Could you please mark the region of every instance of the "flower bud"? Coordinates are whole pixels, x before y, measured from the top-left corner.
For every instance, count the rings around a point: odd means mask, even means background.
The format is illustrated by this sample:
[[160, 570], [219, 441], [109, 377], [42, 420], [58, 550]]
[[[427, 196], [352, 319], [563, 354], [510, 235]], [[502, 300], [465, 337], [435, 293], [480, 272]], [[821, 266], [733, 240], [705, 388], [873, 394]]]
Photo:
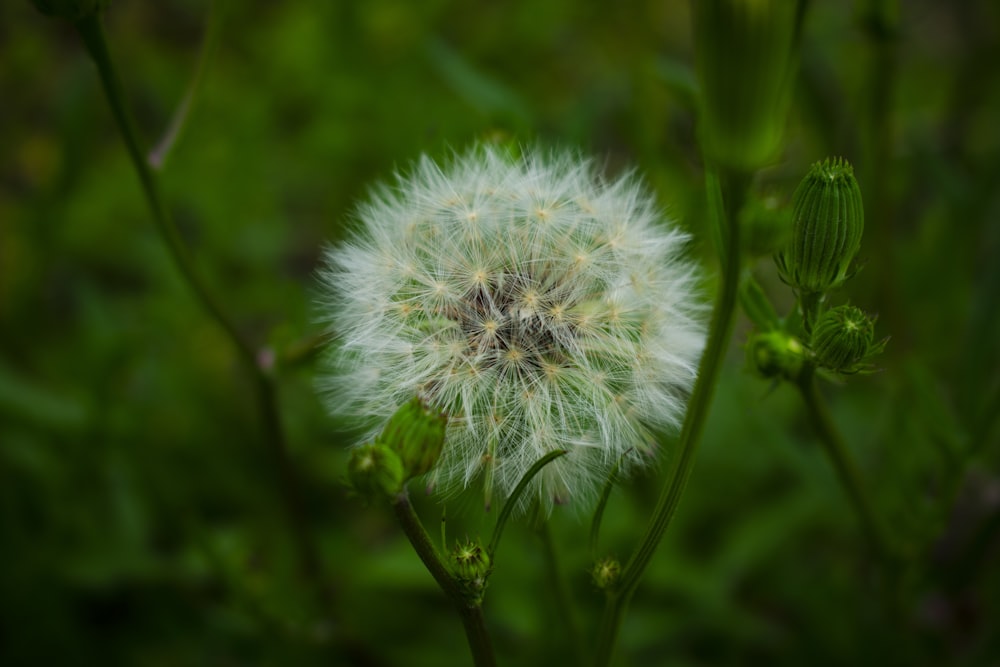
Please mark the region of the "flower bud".
[[371, 499], [398, 494], [403, 489], [404, 474], [403, 465], [398, 455], [388, 447], [375, 443], [361, 446], [353, 449], [348, 466], [348, 479], [353, 490], [364, 498]]
[[747, 344], [746, 348], [748, 365], [765, 378], [776, 378], [790, 380], [794, 380], [798, 377], [805, 359], [805, 351], [801, 343], [794, 337], [780, 331], [771, 331], [752, 335]]
[[880, 350], [880, 346], [874, 344], [874, 322], [863, 312], [854, 306], [844, 305], [832, 309], [824, 313], [818, 320], [813, 330], [810, 343], [817, 365], [834, 371], [848, 373], [857, 372], [866, 358]]
[[863, 204], [860, 189], [850, 164], [839, 158], [814, 164], [793, 195], [792, 239], [775, 257], [780, 276], [789, 285], [805, 294], [825, 292], [840, 285], [848, 276], [850, 265], [859, 250], [864, 224]]
[[788, 0], [699, 0], [693, 4], [696, 47], [696, 63], [701, 86], [703, 138], [707, 154], [720, 163], [739, 169], [754, 169], [771, 160], [778, 148], [785, 123], [790, 94], [796, 19], [796, 3]]
[[450, 555], [450, 562], [452, 573], [470, 600], [477, 603], [481, 601], [487, 585], [487, 581], [492, 569], [492, 563], [488, 551], [477, 541], [470, 541], [463, 544], [456, 544]]
[[107, 6], [108, 0], [30, 0], [36, 9], [47, 16], [59, 17], [76, 22], [101, 11]]
[[591, 572], [595, 585], [601, 590], [605, 590], [615, 585], [617, 582], [621, 572], [621, 566], [618, 560], [612, 557], [607, 557], [598, 561], [594, 566]]
[[418, 396], [398, 409], [388, 422], [376, 442], [389, 448], [396, 452], [402, 462], [405, 480], [422, 475], [430, 470], [436, 463], [441, 453], [445, 438], [447, 419], [445, 415], [425, 404]]

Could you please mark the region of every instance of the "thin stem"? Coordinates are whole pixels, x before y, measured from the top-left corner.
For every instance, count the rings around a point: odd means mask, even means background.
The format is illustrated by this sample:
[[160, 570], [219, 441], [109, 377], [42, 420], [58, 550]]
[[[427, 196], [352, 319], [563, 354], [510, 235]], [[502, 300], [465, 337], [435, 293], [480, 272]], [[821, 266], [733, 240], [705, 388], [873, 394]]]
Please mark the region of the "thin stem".
[[[608, 593], [599, 637], [595, 665], [602, 666], [611, 664], [625, 609], [667, 528], [680, 500], [693, 467], [698, 446], [721, 366], [731, 336], [740, 275], [741, 255], [738, 218], [748, 177], [740, 173], [729, 173], [727, 179], [729, 202], [724, 208], [724, 226], [721, 230], [721, 282], [717, 296], [707, 341], [699, 366], [697, 379], [690, 399], [679, 439], [679, 454], [671, 477], [663, 487], [645, 534], [623, 571], [617, 589]], [[713, 174], [709, 171], [708, 186], [711, 209], [719, 211], [718, 202], [721, 198], [720, 187]]]
[[835, 470], [841, 485], [847, 493], [859, 519], [866, 537], [871, 547], [884, 566], [890, 563], [893, 555], [889, 542], [875, 511], [858, 467], [832, 419], [821, 395], [813, 368], [807, 367], [796, 384], [805, 404], [808, 417], [821, 442], [823, 447]]
[[455, 605], [461, 618], [474, 663], [478, 667], [494, 667], [495, 661], [492, 645], [483, 617], [481, 605], [469, 600], [458, 583], [446, 567], [445, 563], [413, 508], [410, 502], [408, 493], [405, 489], [394, 499], [393, 508], [400, 525], [420, 559], [443, 591]]
[[187, 121], [204, 77], [205, 72], [218, 44], [222, 21], [221, 16], [223, 12], [217, 0], [209, 3], [207, 24], [194, 74], [163, 136], [154, 148], [149, 152], [148, 159], [149, 165], [158, 170], [162, 168], [170, 152], [176, 144]]
[[108, 49], [99, 15], [93, 14], [75, 24], [93, 61], [97, 67], [106, 96], [142, 186], [143, 191], [152, 212], [156, 228], [167, 247], [176, 266], [205, 310], [223, 330], [234, 345], [246, 365], [257, 369], [255, 353], [220, 306], [195, 270], [192, 260], [164, 202], [155, 176], [145, 159], [135, 123], [125, 100], [125, 95]]
[[193, 261], [163, 200], [156, 176], [145, 158], [145, 152], [107, 45], [99, 14], [95, 13], [74, 24], [97, 68], [110, 107], [140, 182], [157, 230], [168, 249], [174, 264], [204, 310], [213, 319], [233, 345], [242, 364], [252, 377], [263, 422], [264, 439], [278, 470], [280, 486], [296, 544], [301, 570], [305, 577], [312, 578], [319, 573], [319, 561], [316, 549], [309, 536], [295, 474], [287, 453], [273, 379], [262, 368], [253, 349], [221, 307], [195, 269]]

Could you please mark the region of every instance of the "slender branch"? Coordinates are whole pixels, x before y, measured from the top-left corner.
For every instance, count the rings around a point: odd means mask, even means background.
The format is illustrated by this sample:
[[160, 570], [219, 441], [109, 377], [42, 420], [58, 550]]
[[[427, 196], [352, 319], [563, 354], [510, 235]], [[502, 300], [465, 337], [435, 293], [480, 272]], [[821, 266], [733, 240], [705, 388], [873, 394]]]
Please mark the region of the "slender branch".
[[222, 21], [221, 17], [223, 13], [218, 0], [209, 2], [208, 19], [195, 71], [182, 98], [161, 139], [148, 155], [148, 163], [155, 169], [160, 170], [175, 145], [188, 119], [196, 97], [204, 78], [204, 74], [218, 44]]
[[495, 661], [492, 645], [485, 623], [480, 603], [470, 602], [458, 583], [449, 571], [412, 506], [406, 489], [394, 499], [393, 508], [400, 525], [420, 559], [443, 591], [455, 605], [460, 615], [472, 655], [475, 667], [494, 667]]
[[858, 467], [832, 419], [820, 392], [813, 367], [807, 367], [796, 384], [804, 402], [809, 419], [823, 446], [825, 452], [832, 464], [842, 486], [847, 493], [860, 521], [867, 540], [878, 558], [885, 566], [893, 560], [893, 552], [867, 492], [867, 488]]
[[[595, 665], [602, 666], [611, 664], [625, 609], [667, 528], [680, 500], [693, 467], [698, 446], [721, 366], [731, 335], [737, 298], [741, 259], [738, 217], [747, 184], [747, 175], [730, 172], [727, 179], [729, 202], [724, 208], [725, 225], [718, 225], [722, 242], [718, 244], [722, 259], [721, 283], [717, 296], [707, 341], [699, 366], [697, 379], [690, 399], [679, 439], [679, 454], [671, 477], [663, 487], [645, 534], [623, 571], [618, 586], [607, 593], [606, 606], [599, 635]], [[711, 208], [718, 211], [719, 183], [709, 171], [708, 186]]]
[[140, 182], [157, 230], [168, 250], [174, 264], [204, 310], [223, 332], [236, 350], [239, 360], [253, 379], [263, 423], [264, 439], [278, 470], [280, 489], [288, 513], [302, 572], [306, 578], [318, 576], [320, 566], [316, 548], [309, 536], [296, 477], [287, 452], [273, 380], [260, 365], [253, 348], [241, 334], [195, 269], [191, 256], [164, 202], [156, 176], [145, 158], [145, 152], [107, 45], [99, 14], [94, 13], [74, 24], [97, 68], [106, 97]]
[[254, 351], [241, 335], [232, 321], [224, 312], [194, 268], [193, 261], [163, 200], [158, 183], [144, 156], [144, 151], [121, 84], [110, 55], [99, 15], [93, 14], [75, 24], [92, 59], [97, 67], [108, 102], [141, 183], [143, 191], [152, 212], [156, 228], [167, 247], [176, 266], [202, 306], [223, 330], [239, 353], [243, 361], [248, 367], [257, 368]]

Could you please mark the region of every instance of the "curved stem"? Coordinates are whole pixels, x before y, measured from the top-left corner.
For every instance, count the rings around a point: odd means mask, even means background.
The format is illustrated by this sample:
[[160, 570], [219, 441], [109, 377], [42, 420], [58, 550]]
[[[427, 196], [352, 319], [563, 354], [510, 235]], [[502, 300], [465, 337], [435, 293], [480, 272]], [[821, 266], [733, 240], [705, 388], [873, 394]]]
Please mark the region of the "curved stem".
[[286, 505], [303, 575], [310, 578], [318, 574], [319, 562], [316, 549], [309, 536], [296, 478], [287, 453], [273, 380], [259, 364], [254, 350], [222, 308], [196, 270], [189, 252], [163, 200], [157, 179], [145, 157], [145, 152], [107, 45], [99, 14], [95, 13], [74, 24], [97, 68], [107, 100], [141, 184], [143, 192], [152, 213], [156, 229], [167, 247], [174, 264], [204, 310], [220, 328], [233, 346], [241, 363], [252, 377], [263, 421], [264, 439], [277, 466], [282, 499]]
[[711, 210], [725, 219], [713, 221], [721, 230], [719, 247], [722, 258], [721, 284], [717, 296], [707, 341], [699, 366], [698, 375], [688, 406], [678, 443], [679, 453], [672, 475], [662, 490], [644, 536], [623, 570], [618, 586], [608, 593], [599, 636], [595, 665], [602, 666], [611, 663], [625, 609], [666, 530], [680, 500], [693, 467], [698, 446], [719, 373], [732, 331], [740, 272], [741, 254], [738, 219], [747, 179], [746, 174], [728, 173], [727, 183], [730, 200], [722, 213], [720, 183], [709, 171], [708, 186]]
[[162, 168], [166, 159], [176, 143], [188, 119], [196, 97], [202, 83], [208, 64], [215, 52], [218, 45], [222, 22], [221, 16], [223, 12], [217, 0], [209, 1], [207, 24], [194, 73], [161, 139], [149, 153], [147, 158], [149, 165], [158, 170]]
[[859, 519], [866, 537], [871, 547], [883, 565], [890, 563], [893, 555], [890, 545], [875, 511], [858, 467], [832, 419], [820, 393], [813, 368], [807, 366], [796, 384], [804, 402], [809, 419], [821, 442], [825, 453], [833, 465], [840, 483], [847, 493]]
[[145, 158], [134, 120], [126, 103], [124, 91], [110, 55], [99, 15], [94, 14], [75, 24], [89, 54], [97, 67], [108, 102], [141, 183], [143, 191], [152, 212], [156, 228], [167, 247], [175, 264], [190, 288], [206, 311], [224, 331], [248, 366], [257, 368], [255, 354], [213, 296], [194, 268], [193, 262], [164, 202], [156, 179]]
[[475, 667], [494, 667], [495, 663], [492, 645], [485, 623], [480, 604], [469, 601], [462, 589], [447, 568], [441, 556], [431, 540], [410, 502], [408, 493], [405, 489], [394, 499], [393, 508], [400, 525], [417, 554], [439, 586], [455, 605], [460, 615], [472, 655]]

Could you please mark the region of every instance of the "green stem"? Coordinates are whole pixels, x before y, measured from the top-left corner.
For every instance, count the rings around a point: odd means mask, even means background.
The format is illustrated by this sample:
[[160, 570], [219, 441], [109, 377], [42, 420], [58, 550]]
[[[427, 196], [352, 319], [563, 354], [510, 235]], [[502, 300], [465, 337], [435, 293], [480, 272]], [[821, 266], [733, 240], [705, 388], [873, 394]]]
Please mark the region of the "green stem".
[[[599, 635], [595, 665], [602, 666], [611, 664], [624, 612], [644, 572], [652, 558], [674, 514], [692, 471], [700, 438], [732, 331], [741, 265], [741, 253], [738, 218], [747, 184], [747, 175], [739, 173], [729, 173], [727, 178], [729, 205], [724, 207], [724, 228], [720, 229], [721, 279], [705, 349], [700, 361], [697, 378], [688, 406], [678, 443], [679, 453], [672, 475], [662, 490], [644, 536], [623, 570], [618, 586], [607, 594], [605, 610]], [[718, 180], [709, 172], [708, 186], [710, 202], [716, 204], [721, 197]], [[711, 207], [718, 212], [718, 205]]]
[[480, 604], [469, 601], [462, 589], [447, 568], [442, 558], [410, 503], [408, 492], [404, 489], [394, 500], [393, 507], [400, 525], [420, 559], [443, 591], [455, 605], [461, 618], [474, 663], [478, 667], [492, 667], [496, 665], [491, 641], [485, 623]]
[[825, 452], [834, 467], [840, 483], [847, 493], [859, 519], [866, 537], [872, 549], [883, 565], [888, 566], [892, 562], [893, 554], [881, 524], [878, 519], [859, 469], [831, 417], [819, 390], [814, 368], [809, 366], [804, 371], [796, 384], [805, 404], [808, 417], [821, 442]]
[[95, 13], [74, 24], [97, 68], [110, 107], [140, 182], [157, 230], [168, 249], [174, 264], [200, 304], [232, 343], [242, 364], [252, 377], [263, 422], [264, 437], [278, 471], [283, 500], [286, 504], [303, 574], [310, 579], [318, 573], [319, 563], [315, 546], [309, 538], [296, 478], [287, 453], [273, 380], [262, 368], [252, 347], [240, 333], [196, 271], [191, 257], [163, 199], [156, 177], [145, 158], [145, 153], [110, 54], [99, 14]]
[[819, 316], [821, 307], [825, 296], [822, 292], [806, 292], [799, 295], [799, 307], [801, 312], [803, 329], [807, 335], [811, 335], [813, 326]]
[[249, 367], [258, 368], [254, 351], [240, 334], [194, 269], [193, 263], [160, 193], [158, 183], [146, 160], [134, 121], [127, 105], [124, 92], [110, 55], [99, 15], [94, 14], [75, 24], [98, 71], [109, 104], [141, 183], [143, 191], [152, 212], [156, 228], [167, 247], [176, 266], [205, 310], [216, 322], [235, 346], [243, 361]]
[[190, 115], [197, 94], [201, 87], [208, 64], [215, 52], [218, 45], [222, 22], [221, 16], [223, 12], [217, 0], [209, 3], [207, 24], [195, 70], [191, 80], [161, 139], [150, 152], [147, 159], [150, 165], [155, 169], [162, 169], [167, 157], [179, 138]]

